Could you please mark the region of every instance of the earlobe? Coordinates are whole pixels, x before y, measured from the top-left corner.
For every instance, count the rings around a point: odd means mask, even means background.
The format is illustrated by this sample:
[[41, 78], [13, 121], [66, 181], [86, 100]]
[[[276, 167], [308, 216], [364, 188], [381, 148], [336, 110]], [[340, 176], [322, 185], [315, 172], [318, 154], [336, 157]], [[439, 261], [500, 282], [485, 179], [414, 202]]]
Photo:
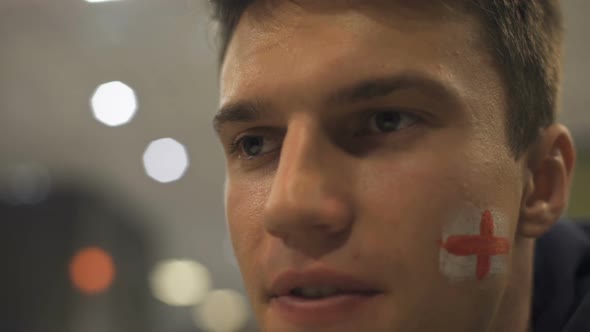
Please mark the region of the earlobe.
[[575, 153], [573, 145], [573, 140], [567, 128], [557, 124], [544, 129], [536, 145], [527, 157], [527, 177], [521, 201], [521, 208], [518, 229], [520, 236], [532, 238], [538, 238], [550, 229], [561, 216], [567, 207], [575, 158]]

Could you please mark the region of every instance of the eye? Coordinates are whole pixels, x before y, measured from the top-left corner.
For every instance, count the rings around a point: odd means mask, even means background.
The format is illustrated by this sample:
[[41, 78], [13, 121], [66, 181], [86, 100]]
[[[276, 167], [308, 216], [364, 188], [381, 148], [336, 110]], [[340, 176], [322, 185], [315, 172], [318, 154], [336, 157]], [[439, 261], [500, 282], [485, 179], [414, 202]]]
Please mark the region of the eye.
[[239, 157], [243, 157], [247, 159], [251, 159], [267, 153], [271, 152], [280, 147], [280, 142], [277, 142], [277, 140], [264, 136], [260, 135], [245, 135], [240, 137], [230, 144], [229, 149], [231, 155], [237, 153]]
[[387, 110], [385, 111], [379, 111], [374, 113], [370, 115], [369, 122], [369, 131], [374, 132], [391, 132], [400, 130], [411, 126], [417, 122], [418, 120], [417, 116], [409, 113], [397, 111]]

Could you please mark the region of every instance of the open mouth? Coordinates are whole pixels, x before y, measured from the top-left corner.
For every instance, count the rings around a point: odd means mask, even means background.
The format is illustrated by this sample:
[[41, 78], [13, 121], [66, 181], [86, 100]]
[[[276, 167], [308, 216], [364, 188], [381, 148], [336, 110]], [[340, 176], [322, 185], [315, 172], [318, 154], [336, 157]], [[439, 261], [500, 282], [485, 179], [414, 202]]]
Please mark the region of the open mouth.
[[360, 312], [364, 309], [367, 313], [379, 306], [379, 301], [384, 293], [379, 291], [340, 289], [333, 287], [307, 287], [296, 287], [277, 295], [271, 297], [269, 307], [272, 313], [278, 315], [287, 322], [297, 325], [306, 325], [306, 326], [331, 324], [352, 319]]
[[358, 297], [369, 296], [381, 293], [376, 285], [372, 283], [356, 277], [333, 270], [317, 268], [313, 270], [301, 271], [290, 270], [283, 273], [274, 278], [268, 293], [271, 299], [276, 298], [281, 298], [315, 300], [320, 299], [345, 296], [354, 296]]
[[331, 297], [346, 295], [368, 296], [375, 295], [379, 292], [375, 291], [363, 291], [343, 290], [332, 287], [297, 287], [292, 289], [289, 293], [284, 295], [301, 299], [312, 300], [316, 300]]

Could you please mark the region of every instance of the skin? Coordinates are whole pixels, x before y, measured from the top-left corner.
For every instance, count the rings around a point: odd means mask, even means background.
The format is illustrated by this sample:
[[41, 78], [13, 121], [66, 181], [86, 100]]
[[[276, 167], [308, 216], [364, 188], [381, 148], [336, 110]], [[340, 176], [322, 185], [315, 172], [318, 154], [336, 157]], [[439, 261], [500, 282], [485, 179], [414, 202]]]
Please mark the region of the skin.
[[[261, 329], [268, 332], [321, 331], [527, 331], [530, 327], [531, 281], [534, 240], [549, 229], [566, 207], [574, 159], [571, 137], [565, 127], [557, 124], [542, 130], [538, 142], [516, 159], [507, 143], [505, 116], [508, 103], [503, 79], [483, 40], [482, 26], [475, 16], [428, 1], [335, 1], [318, 3], [313, 1], [259, 1], [245, 11], [230, 44], [221, 73], [221, 109], [248, 101], [260, 107], [260, 116], [217, 117], [215, 125], [226, 153], [225, 205], [231, 238], [247, 292]], [[280, 318], [271, 310], [265, 293], [271, 278], [288, 268], [300, 270], [318, 265], [327, 266], [375, 283], [385, 292], [366, 309], [329, 324], [296, 324]], [[439, 269], [439, 241], [445, 226], [473, 207], [493, 210], [505, 217], [511, 246], [505, 273], [492, 274], [483, 279], [449, 280]], [[335, 92], [365, 80], [385, 77], [405, 78], [405, 83], [384, 96], [355, 101], [330, 98]], [[402, 113], [400, 125], [394, 130], [382, 130], [383, 121], [370, 114], [377, 110], [387, 115]], [[248, 159], [249, 146], [262, 147], [262, 151]], [[236, 152], [227, 147], [234, 141], [241, 139]]]

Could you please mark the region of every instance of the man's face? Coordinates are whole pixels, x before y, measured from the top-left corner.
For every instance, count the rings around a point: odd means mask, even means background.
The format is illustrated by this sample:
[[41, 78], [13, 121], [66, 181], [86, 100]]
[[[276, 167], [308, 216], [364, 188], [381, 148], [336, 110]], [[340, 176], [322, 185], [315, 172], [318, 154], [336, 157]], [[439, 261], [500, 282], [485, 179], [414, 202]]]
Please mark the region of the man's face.
[[[478, 19], [431, 1], [332, 1], [328, 2], [304, 1], [274, 1], [270, 4], [256, 3], [242, 17], [231, 42], [221, 76], [221, 106], [225, 109], [218, 128], [227, 156], [226, 213], [234, 248], [249, 296], [261, 328], [269, 332], [318, 331], [485, 331], [492, 323], [510, 276], [516, 225], [523, 185], [523, 166], [512, 157], [505, 134], [506, 92], [490, 52], [486, 52]], [[494, 249], [480, 237], [473, 237], [475, 243], [458, 242], [463, 234], [485, 234], [482, 218], [493, 217], [492, 232], [502, 239]], [[338, 293], [315, 294], [313, 288], [328, 288]], [[457, 239], [453, 250], [450, 238]]]

